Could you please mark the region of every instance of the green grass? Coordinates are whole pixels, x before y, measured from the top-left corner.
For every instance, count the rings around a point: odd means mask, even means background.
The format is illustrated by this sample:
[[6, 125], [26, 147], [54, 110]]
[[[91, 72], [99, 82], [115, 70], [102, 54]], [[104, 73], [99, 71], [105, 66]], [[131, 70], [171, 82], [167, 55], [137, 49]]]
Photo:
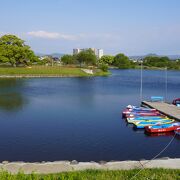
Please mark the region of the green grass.
[[[15, 67], [17, 68], [11, 67], [0, 67], [0, 75], [5, 75], [18, 76], [22, 75], [23, 76], [62, 76], [69, 77], [67, 76], [82, 77], [91, 76], [93, 75], [89, 75], [84, 72], [79, 68], [69, 67], [61, 67], [53, 66], [55, 67], [37, 66], [32, 66], [31, 68], [21, 67]], [[107, 72], [103, 72], [99, 70], [100, 71], [96, 73], [92, 76], [102, 76], [109, 75], [109, 73]]]
[[9, 173], [5, 172], [0, 172], [0, 179], [3, 180], [128, 180], [134, 177], [133, 180], [146, 180], [144, 179], [151, 180], [176, 180], [180, 179], [180, 170], [159, 169], [146, 169], [142, 171], [135, 177], [134, 176], [135, 174], [139, 172], [138, 168], [137, 170], [131, 170], [111, 171], [89, 170], [83, 171], [68, 172], [64, 173], [52, 174], [44, 175], [34, 174], [26, 175], [22, 173], [16, 174], [18, 175], [13, 175]]

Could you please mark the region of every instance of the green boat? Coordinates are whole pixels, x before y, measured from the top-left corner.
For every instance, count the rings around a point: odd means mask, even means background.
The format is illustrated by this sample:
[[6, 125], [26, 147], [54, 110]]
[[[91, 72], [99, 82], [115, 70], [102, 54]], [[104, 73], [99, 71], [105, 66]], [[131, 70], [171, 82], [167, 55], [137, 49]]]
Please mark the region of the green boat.
[[146, 126], [160, 125], [164, 124], [168, 124], [173, 122], [175, 121], [171, 119], [167, 119], [167, 120], [152, 121], [149, 122], [147, 121], [136, 122], [132, 123], [136, 126], [135, 127], [139, 129], [140, 128], [141, 129], [145, 127]]

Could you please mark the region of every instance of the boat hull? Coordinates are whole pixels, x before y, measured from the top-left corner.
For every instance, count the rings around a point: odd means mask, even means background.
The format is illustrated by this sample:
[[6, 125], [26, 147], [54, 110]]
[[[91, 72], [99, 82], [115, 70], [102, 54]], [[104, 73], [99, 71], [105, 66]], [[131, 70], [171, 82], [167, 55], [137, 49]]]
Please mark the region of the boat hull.
[[156, 133], [167, 132], [176, 131], [179, 127], [180, 129], [180, 123], [175, 123], [167, 125], [148, 126], [145, 127], [145, 131], [149, 133]]
[[160, 122], [167, 121], [171, 120], [166, 118], [162, 119], [164, 118], [158, 119], [154, 119], [148, 118], [150, 119], [139, 120], [135, 120], [127, 119], [127, 122], [133, 124], [135, 124], [141, 122], [147, 122], [145, 123], [150, 122], [148, 123], [155, 122]]
[[161, 120], [163, 121], [151, 122], [142, 122], [134, 123], [135, 127], [139, 129], [145, 128], [147, 126], [151, 126], [160, 125], [169, 124], [174, 122], [174, 120]]

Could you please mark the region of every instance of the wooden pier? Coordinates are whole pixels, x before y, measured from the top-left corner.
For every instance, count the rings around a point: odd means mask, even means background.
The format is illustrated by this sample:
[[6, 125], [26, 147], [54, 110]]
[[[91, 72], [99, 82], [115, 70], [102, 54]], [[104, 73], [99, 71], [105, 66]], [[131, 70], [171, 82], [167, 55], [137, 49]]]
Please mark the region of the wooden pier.
[[178, 121], [180, 121], [180, 107], [178, 107], [172, 104], [170, 104], [163, 102], [157, 102], [143, 101], [142, 104], [142, 106], [148, 106], [148, 107], [156, 109], [163, 114], [169, 117]]

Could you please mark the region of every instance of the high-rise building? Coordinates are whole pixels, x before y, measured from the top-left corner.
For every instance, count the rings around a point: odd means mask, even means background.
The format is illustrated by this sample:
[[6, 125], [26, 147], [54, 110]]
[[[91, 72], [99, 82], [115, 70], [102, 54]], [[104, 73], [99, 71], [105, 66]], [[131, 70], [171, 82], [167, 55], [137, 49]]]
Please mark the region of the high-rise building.
[[97, 49], [97, 57], [100, 59], [103, 55], [103, 49]]
[[84, 49], [77, 48], [75, 49], [73, 49], [73, 55], [75, 55], [83, 51], [85, 51], [89, 49], [91, 49], [94, 53], [99, 59], [103, 56], [103, 49], [87, 48], [82, 48]]
[[80, 50], [82, 49], [77, 48], [75, 49], [73, 49], [73, 55], [77, 54], [82, 51]]

